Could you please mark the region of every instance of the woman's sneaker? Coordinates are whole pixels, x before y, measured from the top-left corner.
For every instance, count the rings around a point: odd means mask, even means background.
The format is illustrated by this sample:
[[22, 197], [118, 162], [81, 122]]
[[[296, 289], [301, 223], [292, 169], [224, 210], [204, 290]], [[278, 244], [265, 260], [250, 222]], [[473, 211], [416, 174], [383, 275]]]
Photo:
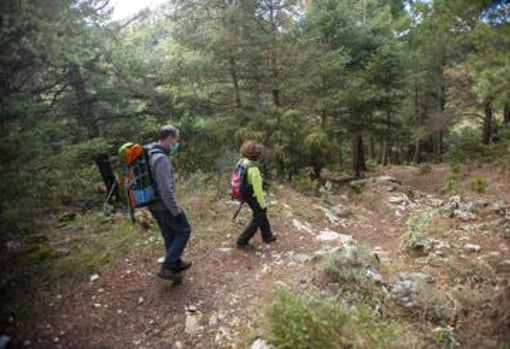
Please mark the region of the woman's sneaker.
[[265, 240], [264, 239], [264, 243], [268, 244], [277, 240], [277, 239], [276, 235], [272, 235], [269, 239]]
[[244, 243], [246, 244], [236, 244], [236, 246], [238, 249], [250, 251], [255, 250], [255, 247], [252, 245], [248, 243]]

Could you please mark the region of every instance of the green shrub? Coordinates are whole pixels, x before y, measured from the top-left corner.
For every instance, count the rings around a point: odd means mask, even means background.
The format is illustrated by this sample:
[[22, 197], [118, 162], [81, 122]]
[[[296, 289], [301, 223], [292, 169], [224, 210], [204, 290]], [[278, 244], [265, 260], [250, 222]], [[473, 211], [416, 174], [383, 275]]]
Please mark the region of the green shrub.
[[319, 188], [320, 197], [323, 202], [329, 204], [331, 203], [331, 196], [333, 193], [332, 188], [333, 190], [333, 187], [332, 182], [328, 181], [321, 186]]
[[410, 217], [406, 223], [407, 225], [407, 230], [401, 237], [401, 244], [408, 250], [419, 252], [428, 253], [430, 248], [430, 242], [426, 235], [425, 231], [428, 226], [432, 223], [432, 219], [436, 211], [430, 210], [419, 216], [414, 216]]
[[318, 186], [318, 180], [312, 179], [312, 175], [313, 171], [311, 168], [305, 168], [300, 171], [298, 176], [294, 180], [294, 184], [297, 190], [303, 193], [308, 194], [315, 194], [317, 190]]
[[461, 161], [479, 159], [484, 152], [484, 147], [481, 142], [482, 137], [480, 128], [477, 125], [469, 123], [463, 123], [465, 124], [460, 124], [450, 130], [450, 131], [446, 136], [445, 144], [448, 144], [448, 155], [454, 159]]
[[440, 184], [440, 189], [442, 193], [446, 195], [451, 196], [459, 194], [458, 181], [459, 177], [459, 173], [460, 171], [457, 166], [452, 166], [446, 177]]
[[432, 172], [432, 168], [430, 164], [422, 164], [418, 165], [419, 169], [419, 173], [423, 175], [426, 174], [428, 174]]
[[481, 178], [480, 177], [476, 177], [472, 179], [471, 184], [471, 188], [475, 191], [479, 193], [485, 193], [487, 187], [487, 183]]
[[378, 166], [378, 163], [376, 159], [372, 158], [367, 158], [365, 162], [365, 165], [369, 168], [374, 168]]
[[356, 244], [357, 245], [346, 245], [329, 255], [329, 257], [325, 259], [324, 270], [328, 276], [335, 281], [343, 283], [354, 283], [358, 285], [366, 285], [368, 281], [366, 270], [366, 267], [374, 264], [374, 258], [366, 248]]
[[393, 348], [404, 347], [404, 339], [400, 339], [401, 329], [398, 324], [384, 321], [374, 317], [372, 309], [364, 304], [359, 304], [351, 306], [344, 305], [338, 298], [297, 295], [292, 294], [287, 291], [280, 290], [275, 293], [275, 299], [268, 312], [270, 329], [269, 340], [277, 348], [285, 349], [332, 348]]

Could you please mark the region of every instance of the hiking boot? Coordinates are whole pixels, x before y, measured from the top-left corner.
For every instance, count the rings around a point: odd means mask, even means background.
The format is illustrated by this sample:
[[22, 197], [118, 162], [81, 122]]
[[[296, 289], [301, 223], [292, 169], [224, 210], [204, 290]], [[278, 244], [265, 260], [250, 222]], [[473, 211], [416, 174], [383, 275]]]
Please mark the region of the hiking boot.
[[248, 243], [243, 243], [245, 244], [236, 244], [236, 247], [239, 249], [249, 251], [255, 250], [254, 246]]
[[264, 243], [268, 244], [277, 240], [277, 236], [276, 235], [272, 235], [269, 239], [265, 240], [264, 239]]
[[176, 266], [169, 269], [174, 273], [178, 273], [188, 269], [191, 267], [192, 263], [191, 261], [187, 262], [181, 260], [179, 264]]
[[175, 273], [171, 270], [162, 266], [156, 275], [161, 278], [163, 279], [172, 280], [175, 278]]

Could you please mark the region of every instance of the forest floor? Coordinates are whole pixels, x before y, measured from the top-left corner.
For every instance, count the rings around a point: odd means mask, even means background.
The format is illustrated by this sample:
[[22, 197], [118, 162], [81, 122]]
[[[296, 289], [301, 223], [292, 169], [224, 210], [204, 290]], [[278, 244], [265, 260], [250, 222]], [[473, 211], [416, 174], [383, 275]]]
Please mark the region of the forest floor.
[[[455, 208], [475, 202], [477, 209], [434, 216], [432, 222], [424, 227], [427, 237], [436, 244], [430, 253], [412, 254], [402, 246], [402, 236], [409, 228], [409, 219], [424, 214], [430, 209], [445, 207], [450, 197], [441, 193], [440, 184], [447, 181], [452, 172], [448, 165], [432, 165], [429, 169], [407, 166], [393, 166], [370, 171], [358, 191], [344, 181], [334, 182], [331, 191], [321, 198], [302, 195], [286, 184], [276, 184], [271, 188], [269, 218], [278, 240], [268, 245], [263, 244], [259, 233], [253, 238], [254, 252], [235, 249], [235, 239], [250, 218], [249, 208], [245, 207], [235, 222], [231, 220], [235, 207], [226, 197], [204, 193], [188, 193], [181, 199], [194, 230], [184, 258], [194, 262], [181, 284], [176, 286], [155, 276], [164, 247], [154, 226], [147, 231], [139, 226], [136, 231], [136, 246], [127, 247], [107, 264], [76, 279], [62, 280], [36, 294], [28, 317], [18, 321], [13, 312], [3, 331], [12, 338], [13, 347], [52, 348], [249, 348], [257, 338], [266, 339], [269, 329], [266, 313], [271, 304], [275, 287], [286, 287], [297, 292], [324, 288], [329, 281], [323, 270], [322, 260], [325, 253], [341, 246], [349, 236], [377, 255], [380, 262], [378, 270], [386, 285], [391, 285], [400, 272], [419, 272], [427, 275], [433, 288], [447, 299], [445, 318], [429, 319], [415, 311], [402, 312], [405, 330], [418, 339], [414, 344], [402, 342], [401, 347], [447, 347], [446, 340], [433, 335], [442, 328], [462, 348], [508, 348], [510, 341], [510, 252], [508, 243], [510, 236], [510, 183], [504, 173], [483, 166], [461, 169], [451, 181], [462, 195]], [[76, 225], [61, 223], [49, 234], [50, 242], [75, 233]], [[118, 217], [100, 224], [105, 235], [115, 225], [128, 224]], [[66, 239], [74, 244], [69, 248], [72, 254], [80, 250], [79, 239]], [[348, 208], [349, 215], [334, 214], [334, 207]], [[486, 184], [485, 190], [477, 190], [482, 182]], [[79, 231], [87, 233], [87, 225]], [[141, 244], [149, 248], [135, 248]]]

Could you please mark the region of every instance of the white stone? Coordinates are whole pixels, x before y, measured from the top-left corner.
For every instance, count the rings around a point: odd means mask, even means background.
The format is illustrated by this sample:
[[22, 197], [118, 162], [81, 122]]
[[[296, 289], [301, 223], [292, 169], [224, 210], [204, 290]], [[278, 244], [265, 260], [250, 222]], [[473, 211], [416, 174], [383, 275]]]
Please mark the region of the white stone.
[[510, 259], [505, 259], [507, 260], [504, 260], [499, 263], [500, 267], [507, 271], [509, 271], [510, 269]]
[[216, 314], [212, 314], [209, 318], [209, 326], [216, 326], [218, 323], [218, 316]]
[[482, 249], [481, 248], [479, 245], [473, 244], [469, 244], [469, 243], [464, 245], [464, 250], [468, 251], [469, 252], [478, 252]]
[[311, 234], [315, 233], [314, 232], [313, 229], [308, 222], [304, 221], [306, 222], [303, 223], [296, 219], [294, 219], [293, 218], [292, 223], [297, 230], [301, 232], [305, 232]]
[[300, 264], [304, 264], [311, 261], [313, 258], [314, 257], [304, 254], [296, 254], [291, 257], [291, 259], [295, 262]]
[[93, 282], [100, 278], [99, 274], [94, 274], [90, 277], [90, 281]]
[[328, 241], [339, 240], [343, 243], [349, 243], [353, 242], [353, 237], [350, 235], [339, 233], [333, 231], [327, 230], [325, 230], [320, 232], [318, 236], [316, 236], [316, 239], [322, 241]]
[[200, 324], [200, 322], [202, 318], [202, 313], [198, 311], [192, 313], [188, 312], [186, 313], [185, 328], [185, 332], [188, 334], [193, 335], [197, 334], [203, 330], [203, 328]]
[[268, 344], [265, 340], [259, 338], [253, 342], [250, 348], [253, 349], [272, 349], [273, 347], [273, 346]]

